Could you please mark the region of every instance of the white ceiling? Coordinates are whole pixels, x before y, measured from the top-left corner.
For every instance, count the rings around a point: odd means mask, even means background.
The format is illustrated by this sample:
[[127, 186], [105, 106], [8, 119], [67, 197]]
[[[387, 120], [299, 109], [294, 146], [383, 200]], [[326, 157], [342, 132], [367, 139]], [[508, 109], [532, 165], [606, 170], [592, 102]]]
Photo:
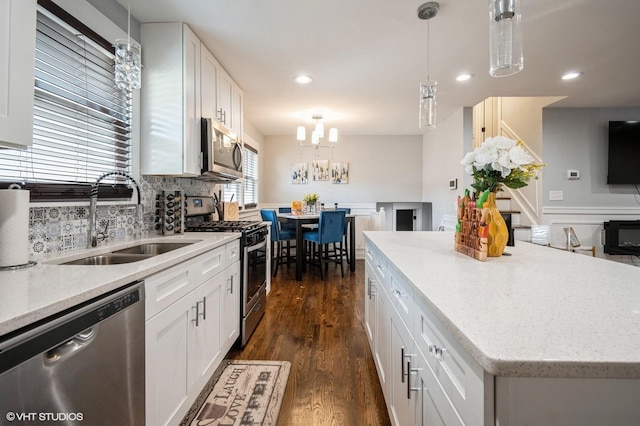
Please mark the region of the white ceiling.
[[[416, 10], [424, 1], [400, 0], [131, 0], [132, 14], [141, 22], [181, 21], [188, 23], [244, 91], [244, 116], [264, 135], [295, 135], [295, 127], [315, 109], [326, 111], [335, 117], [325, 123], [339, 128], [342, 135], [417, 135], [425, 131], [418, 128], [418, 85], [427, 75], [427, 22], [417, 18]], [[512, 77], [494, 78], [489, 76], [488, 30], [489, 0], [441, 0], [439, 15], [430, 21], [430, 76], [438, 82], [438, 122], [462, 106], [472, 106], [490, 96], [567, 96], [554, 106], [571, 107], [639, 107], [640, 100], [640, 0], [522, 0], [525, 69]], [[309, 86], [298, 86], [292, 79], [299, 73], [310, 74], [314, 80]], [[567, 82], [560, 79], [561, 73], [577, 69], [585, 74], [579, 79]], [[462, 71], [473, 73], [475, 78], [463, 83], [455, 82], [455, 76]], [[126, 7], [128, 0], [117, 0]]]

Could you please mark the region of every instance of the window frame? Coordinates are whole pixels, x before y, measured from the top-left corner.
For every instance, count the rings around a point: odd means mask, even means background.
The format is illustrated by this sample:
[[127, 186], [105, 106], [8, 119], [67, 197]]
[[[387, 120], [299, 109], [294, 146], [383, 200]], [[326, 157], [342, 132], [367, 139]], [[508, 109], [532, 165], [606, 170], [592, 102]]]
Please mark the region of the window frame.
[[[58, 12], [74, 21], [72, 25], [83, 28], [83, 32], [92, 33], [104, 40], [109, 48], [113, 50], [113, 41], [119, 38], [127, 38], [126, 29], [121, 28], [110, 19], [88, 2], [79, 2], [75, 0], [38, 0], [38, 4], [46, 8], [56, 16]], [[50, 205], [52, 201], [84, 201], [89, 199], [91, 183], [44, 183], [0, 180], [0, 188], [7, 188], [14, 183], [18, 183], [25, 189], [30, 190], [31, 201], [45, 205]], [[131, 100], [130, 163], [130, 174], [134, 179], [139, 180], [140, 142], [140, 96], [139, 91], [134, 91]], [[134, 189], [125, 183], [100, 184], [99, 191], [100, 200], [116, 201], [116, 204], [126, 204], [132, 201]]]
[[[241, 209], [246, 211], [257, 208], [259, 203], [259, 173], [260, 161], [259, 150], [256, 145], [258, 143], [248, 143], [246, 136], [243, 145], [243, 177], [237, 181], [232, 183], [224, 184], [224, 190], [223, 201], [228, 202], [230, 201], [232, 194], [235, 194], [235, 198], [238, 202], [240, 211]], [[245, 204], [246, 180], [247, 180], [245, 172], [246, 172], [245, 162], [247, 158], [247, 154], [246, 151], [252, 151], [256, 156], [256, 176], [253, 180], [255, 189], [255, 202], [253, 203]], [[233, 186], [235, 190], [231, 190], [230, 186]]]

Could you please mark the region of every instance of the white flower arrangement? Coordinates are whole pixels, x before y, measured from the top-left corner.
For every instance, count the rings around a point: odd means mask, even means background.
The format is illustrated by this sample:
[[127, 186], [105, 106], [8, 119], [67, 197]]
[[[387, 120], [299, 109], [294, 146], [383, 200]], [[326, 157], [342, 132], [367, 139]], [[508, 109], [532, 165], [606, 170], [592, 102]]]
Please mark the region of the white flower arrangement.
[[524, 147], [524, 143], [501, 136], [486, 139], [486, 140], [472, 152], [467, 153], [461, 162], [466, 172], [474, 177], [474, 182], [471, 186], [479, 193], [488, 190], [492, 192], [499, 190], [502, 184], [513, 189], [521, 188], [527, 185], [530, 179], [536, 176], [537, 172], [544, 164], [535, 163], [534, 159]]

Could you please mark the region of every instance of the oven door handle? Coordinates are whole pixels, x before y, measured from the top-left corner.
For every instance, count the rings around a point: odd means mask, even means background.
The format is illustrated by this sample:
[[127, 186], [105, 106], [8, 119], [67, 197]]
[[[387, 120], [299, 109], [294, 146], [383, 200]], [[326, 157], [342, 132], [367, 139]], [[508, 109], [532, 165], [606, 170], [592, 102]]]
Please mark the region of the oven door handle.
[[267, 239], [263, 240], [260, 243], [253, 245], [245, 247], [246, 254], [260, 249], [265, 247], [266, 245]]

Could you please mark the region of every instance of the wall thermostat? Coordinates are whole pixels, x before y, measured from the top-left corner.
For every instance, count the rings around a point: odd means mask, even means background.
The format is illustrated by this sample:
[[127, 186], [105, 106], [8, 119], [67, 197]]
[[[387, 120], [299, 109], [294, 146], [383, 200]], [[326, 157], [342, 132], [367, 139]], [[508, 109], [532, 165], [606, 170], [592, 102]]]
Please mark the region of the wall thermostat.
[[578, 170], [571, 169], [567, 170], [567, 179], [570, 180], [576, 180], [580, 179], [580, 174], [579, 170]]

